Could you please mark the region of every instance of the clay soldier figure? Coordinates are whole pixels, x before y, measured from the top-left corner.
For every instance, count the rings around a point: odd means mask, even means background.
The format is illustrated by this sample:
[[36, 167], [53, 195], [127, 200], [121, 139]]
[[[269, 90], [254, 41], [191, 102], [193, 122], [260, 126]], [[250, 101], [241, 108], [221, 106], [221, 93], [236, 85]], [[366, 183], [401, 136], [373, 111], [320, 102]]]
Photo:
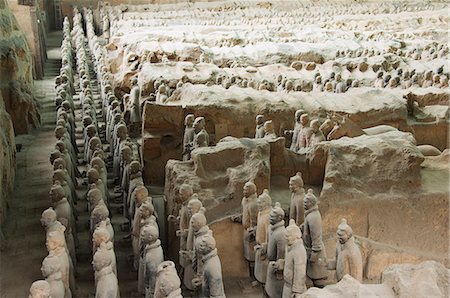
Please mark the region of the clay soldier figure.
[[76, 244], [76, 229], [75, 231], [76, 224], [72, 209], [65, 195], [64, 189], [60, 186], [58, 182], [54, 185], [53, 185], [49, 193], [50, 198], [57, 216], [57, 220], [65, 226], [66, 230], [66, 235], [71, 234], [73, 237]]
[[116, 125], [115, 130], [115, 136], [113, 139], [114, 148], [113, 165], [113, 171], [114, 177], [119, 180], [121, 178], [120, 175], [120, 160], [121, 150], [124, 145], [125, 142], [128, 135], [127, 129], [126, 125], [122, 122], [118, 122], [120, 123]]
[[257, 115], [256, 118], [256, 122], [255, 137], [256, 139], [260, 138], [264, 138], [264, 125], [265, 119], [264, 115]]
[[[143, 265], [138, 268], [143, 272], [139, 272], [139, 278], [142, 278], [145, 288], [145, 297], [150, 298], [154, 296], [156, 280], [157, 268], [164, 260], [163, 250], [159, 239], [159, 232], [157, 228], [151, 225], [146, 225], [141, 228], [140, 234], [141, 250], [141, 257], [140, 261]], [[141, 283], [140, 281], [137, 283]]]
[[[194, 278], [194, 272], [192, 264], [192, 258], [194, 247], [194, 232], [191, 223], [189, 223], [186, 245], [186, 251], [180, 251], [180, 255], [184, 258], [184, 262], [185, 266], [184, 265], [183, 283], [188, 290], [194, 290], [194, 287], [192, 283], [192, 279]], [[199, 212], [204, 212], [201, 201], [198, 198], [197, 194], [193, 194], [190, 199], [187, 206], [189, 221], [193, 215]]]
[[254, 273], [255, 277], [261, 284], [265, 284], [266, 280], [268, 261], [266, 253], [266, 247], [267, 239], [269, 223], [269, 212], [270, 214], [272, 200], [267, 189], [265, 189], [261, 195], [257, 198], [258, 215], [256, 231], [255, 236], [256, 243], [255, 248], [255, 269]]
[[219, 258], [217, 254], [216, 242], [212, 235], [208, 233], [207, 235], [202, 236], [196, 248], [203, 257], [202, 259], [203, 263], [203, 272], [202, 287], [203, 297], [210, 297], [225, 298], [222, 276], [222, 272], [221, 263]]
[[29, 298], [52, 298], [51, 294], [51, 290], [50, 286], [48, 282], [44, 280], [38, 280], [34, 282], [33, 282], [30, 288]]
[[62, 281], [61, 264], [58, 257], [49, 255], [42, 261], [41, 271], [43, 276], [50, 286], [51, 292], [51, 296], [56, 298], [60, 297], [61, 298], [65, 297], [65, 290], [64, 285]]
[[104, 183], [101, 178], [100, 174], [96, 169], [92, 167], [87, 172], [87, 181], [89, 185], [91, 184], [95, 184], [98, 189], [102, 192], [102, 196], [105, 200], [105, 203], [108, 203], [107, 187], [105, 187]]
[[194, 127], [195, 135], [193, 139], [193, 144], [192, 148], [206, 147], [209, 146], [209, 135], [205, 129], [205, 121], [204, 117], [197, 117], [194, 122], [193, 127]]
[[270, 225], [268, 233], [267, 254], [269, 261], [269, 263], [265, 287], [265, 292], [272, 298], [276, 298], [281, 296], [283, 288], [283, 277], [281, 267], [277, 265], [279, 260], [283, 260], [285, 257], [285, 249], [286, 245], [284, 219], [285, 214], [278, 201], [270, 212]]
[[356, 244], [353, 236], [352, 229], [347, 223], [346, 219], [342, 219], [342, 223], [338, 226], [337, 233], [338, 243], [336, 249], [336, 259], [334, 262], [330, 262], [327, 268], [331, 270], [335, 269], [337, 281], [339, 281], [347, 274], [348, 274], [357, 280], [362, 282], [362, 258], [360, 250]]
[[303, 229], [303, 239], [308, 258], [307, 261], [307, 275], [316, 287], [322, 287], [325, 285], [327, 277], [327, 265], [325, 248], [322, 239], [322, 219], [318, 208], [316, 195], [315, 197], [312, 189], [309, 189], [304, 199], [305, 219]]
[[[139, 273], [139, 266], [142, 265], [139, 261], [140, 261], [140, 255], [142, 247], [140, 241], [140, 232], [143, 226], [147, 225], [151, 225], [157, 229], [159, 229], [156, 221], [156, 217], [153, 215], [154, 211], [154, 207], [151, 201], [147, 200], [140, 206], [138, 211], [140, 219], [139, 228], [132, 231], [138, 236], [137, 250], [133, 252], [135, 253], [135, 260], [136, 268]], [[138, 283], [138, 289], [139, 293], [144, 293], [145, 288], [143, 283]], [[141, 268], [141, 273], [144, 273], [143, 268]]]
[[309, 144], [310, 138], [312, 134], [312, 130], [309, 126], [309, 116], [306, 112], [305, 114], [301, 115], [301, 119], [300, 119], [302, 126], [301, 130], [299, 131], [298, 138], [298, 143], [297, 147], [299, 152], [302, 148], [305, 148], [309, 146]]
[[87, 194], [88, 206], [88, 211], [90, 215], [95, 208], [100, 202], [101, 200], [104, 205], [104, 202], [105, 198], [103, 197], [103, 193], [97, 188], [96, 184], [92, 184], [89, 186], [89, 190]]
[[341, 74], [336, 74], [335, 89], [335, 93], [344, 93], [346, 90], [346, 86], [344, 82], [342, 80]]
[[320, 129], [320, 123], [318, 119], [315, 119], [311, 121], [310, 126], [312, 130], [312, 133], [310, 137], [309, 143], [309, 147], [313, 147], [316, 144], [322, 141], [325, 141], [325, 137], [323, 133]]
[[[152, 199], [148, 196], [148, 192], [147, 188], [143, 185], [136, 187], [135, 192], [134, 200], [131, 201], [134, 202], [130, 208], [134, 208], [130, 214], [130, 218], [132, 218], [131, 227], [132, 246], [133, 250], [133, 255], [137, 258], [139, 251], [139, 239], [140, 235], [139, 233], [140, 229], [141, 217], [139, 210], [142, 204]], [[137, 259], [134, 259], [134, 266], [137, 270]]]
[[156, 279], [155, 290], [154, 298], [183, 298], [180, 286], [181, 286], [181, 282], [179, 277], [178, 277], [175, 265], [172, 261], [164, 261], [158, 266]]
[[194, 138], [195, 132], [193, 127], [194, 119], [195, 119], [193, 114], [188, 114], [185, 118], [185, 128], [183, 140], [183, 151], [182, 153], [183, 157], [183, 161], [191, 160], [190, 159], [190, 153], [192, 149], [190, 146], [192, 143]]
[[280, 267], [283, 266], [283, 272], [284, 284], [282, 298], [296, 298], [306, 291], [306, 266], [307, 260], [306, 251], [304, 246], [300, 229], [292, 218], [289, 225], [285, 230], [285, 236], [287, 244], [286, 256], [284, 262], [279, 262]]
[[138, 84], [138, 80], [135, 76], [132, 80], [132, 88], [130, 92], [130, 102], [131, 106], [130, 113], [130, 133], [134, 136], [139, 134], [139, 131], [142, 120], [141, 118], [142, 112], [141, 113], [140, 98], [141, 94], [140, 93], [140, 88]]
[[257, 223], [258, 211], [257, 201], [256, 186], [252, 181], [248, 181], [248, 182], [244, 184], [243, 191], [244, 196], [241, 203], [242, 209], [242, 213], [241, 220], [243, 228], [243, 233], [244, 255], [245, 259], [249, 262], [249, 270], [252, 277], [254, 272], [255, 252], [254, 247], [256, 244], [255, 235]]
[[105, 250], [99, 248], [94, 255], [92, 264], [95, 272], [96, 288], [96, 298], [120, 298], [118, 286], [118, 281], [116, 276], [113, 271], [111, 264], [111, 259], [109, 253]]
[[91, 168], [92, 168], [96, 169], [100, 176], [104, 189], [102, 192], [104, 193], [106, 197], [104, 198], [108, 199], [109, 195], [109, 193], [107, 187], [107, 171], [105, 163], [103, 159], [99, 157], [93, 157], [90, 162]]
[[64, 246], [66, 247], [67, 251], [71, 258], [72, 264], [74, 266], [76, 266], [75, 243], [72, 233], [65, 233], [66, 229], [57, 219], [57, 215], [53, 208], [51, 207], [43, 211], [41, 218], [41, 224], [45, 227], [46, 231], [46, 237], [51, 232], [58, 232], [62, 234], [65, 238], [65, 242]]
[[97, 227], [92, 235], [92, 240], [93, 246], [92, 250], [93, 254], [99, 249], [105, 250], [105, 251], [109, 253], [111, 260], [111, 266], [113, 270], [117, 277], [117, 265], [116, 256], [114, 251], [113, 244], [110, 240], [111, 238], [110, 231], [106, 228], [106, 224], [105, 222], [101, 222], [99, 226]]
[[104, 201], [99, 201], [95, 207], [92, 211], [90, 215], [90, 230], [91, 234], [93, 234], [95, 230], [95, 229], [99, 224], [102, 221], [108, 218], [109, 218], [109, 211]]
[[89, 145], [90, 139], [96, 136], [97, 136], [97, 129], [95, 125], [93, 124], [89, 124], [84, 130], [85, 137], [84, 140], [84, 160], [87, 164], [88, 163]]
[[110, 22], [108, 16], [105, 14], [102, 19], [103, 20], [102, 25], [102, 30], [103, 36], [106, 41], [106, 43], [109, 43], [110, 33]]
[[303, 186], [303, 182], [301, 173], [297, 171], [296, 175], [292, 176], [289, 181], [289, 188], [292, 192], [289, 216], [290, 219], [294, 219], [299, 226], [303, 223], [304, 219], [304, 212], [303, 201], [305, 193]]
[[272, 140], [276, 138], [277, 137], [275, 132], [274, 129], [273, 121], [271, 120], [269, 120], [264, 122], [264, 139]]
[[205, 215], [201, 212], [193, 214], [190, 220], [190, 224], [194, 233], [194, 245], [192, 262], [192, 266], [195, 272], [196, 277], [191, 281], [196, 288], [201, 282], [201, 277], [203, 273], [203, 264], [202, 259], [203, 255], [196, 249], [201, 238], [209, 233], [212, 234], [212, 232], [207, 225], [207, 221]]
[[294, 130], [290, 131], [288, 131], [284, 134], [292, 134], [290, 149], [291, 150], [296, 152], [298, 150], [297, 145], [298, 147], [298, 135], [301, 129], [302, 129], [302, 125], [300, 120], [302, 115], [306, 113], [305, 112], [303, 109], [300, 109], [295, 112], [295, 123]]
[[47, 236], [46, 243], [47, 251], [49, 252], [49, 256], [57, 258], [60, 264], [60, 271], [62, 275], [62, 281], [64, 285], [65, 293], [64, 297], [68, 298], [72, 297], [71, 290], [75, 290], [75, 285], [74, 281], [73, 272], [70, 267], [69, 257], [64, 246], [65, 241], [63, 236], [58, 232], [50, 232]]
[[[178, 216], [176, 217], [173, 215], [169, 215], [168, 220], [171, 222], [178, 223], [178, 229], [176, 232], [176, 236], [180, 238], [179, 240], [180, 242], [179, 252], [186, 251], [186, 246], [188, 234], [189, 225], [190, 221], [190, 216], [188, 212], [187, 205], [189, 200], [193, 194], [193, 190], [191, 185], [185, 183], [180, 186], [179, 191], [179, 195], [175, 198], [177, 205], [181, 205], [181, 207], [175, 207], [173, 213], [175, 215], [178, 209]], [[183, 271], [187, 263], [187, 261], [183, 254], [179, 253], [179, 263], [183, 269]]]
[[322, 78], [319, 74], [318, 76], [316, 76], [313, 86], [313, 92], [323, 92], [324, 87], [323, 86], [322, 82]]
[[129, 220], [131, 218], [130, 215], [131, 199], [132, 195], [137, 187], [139, 185], [143, 185], [143, 181], [142, 177], [141, 166], [139, 162], [137, 161], [132, 161], [129, 166], [129, 174], [128, 193], [124, 192], [123, 196], [126, 203], [126, 216]]

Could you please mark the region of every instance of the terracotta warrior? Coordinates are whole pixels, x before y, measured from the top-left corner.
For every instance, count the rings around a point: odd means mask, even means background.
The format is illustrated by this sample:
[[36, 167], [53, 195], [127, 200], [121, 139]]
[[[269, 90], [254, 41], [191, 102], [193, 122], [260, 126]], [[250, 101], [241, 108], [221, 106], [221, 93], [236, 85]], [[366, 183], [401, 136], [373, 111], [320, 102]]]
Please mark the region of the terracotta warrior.
[[41, 268], [42, 275], [49, 284], [51, 291], [51, 297], [61, 297], [61, 298], [65, 297], [65, 291], [64, 284], [62, 280], [61, 264], [59, 258], [55, 256], [48, 255], [43, 261]]
[[[133, 234], [136, 234], [138, 238], [137, 249], [132, 253], [135, 253], [135, 260], [136, 269], [139, 270], [140, 248], [141, 250], [140, 235], [140, 231], [144, 225], [151, 225], [158, 229], [159, 229], [156, 221], [156, 217], [153, 215], [154, 211], [154, 207], [151, 201], [147, 200], [140, 206], [138, 212], [140, 221], [138, 227], [133, 230]], [[138, 284], [138, 289], [140, 293], [144, 292], [144, 283]]]
[[287, 247], [286, 249], [284, 262], [279, 262], [280, 266], [283, 266], [283, 276], [284, 282], [282, 298], [296, 298], [306, 291], [306, 266], [307, 260], [306, 251], [303, 243], [301, 230], [292, 218], [289, 225], [285, 230], [285, 235]]
[[143, 283], [145, 288], [145, 297], [149, 298], [154, 296], [156, 280], [156, 276], [158, 267], [164, 260], [164, 256], [163, 251], [159, 237], [159, 232], [157, 227], [150, 225], [146, 225], [141, 228], [140, 234], [141, 250], [142, 250], [141, 254], [140, 263], [143, 265], [139, 267], [140, 271], [138, 275], [139, 279], [143, 279], [142, 281], [138, 281], [138, 284]]
[[154, 298], [183, 298], [180, 286], [181, 286], [181, 282], [179, 277], [178, 277], [175, 265], [172, 261], [164, 261], [158, 266], [155, 287], [155, 291]]
[[313, 147], [316, 144], [322, 141], [324, 141], [326, 140], [324, 135], [320, 128], [321, 125], [318, 119], [315, 119], [311, 121], [310, 126], [312, 130], [312, 133], [310, 137], [309, 143], [309, 147]]
[[49, 193], [49, 196], [52, 203], [57, 216], [57, 220], [65, 226], [66, 230], [66, 234], [71, 234], [76, 242], [76, 229], [75, 231], [76, 224], [72, 208], [65, 196], [65, 192], [62, 186], [57, 183], [53, 185]]
[[123, 197], [124, 195], [124, 200], [126, 203], [126, 216], [129, 220], [130, 218], [131, 198], [135, 190], [139, 185], [143, 185], [143, 183], [141, 167], [140, 163], [137, 161], [132, 161], [129, 166], [129, 175], [128, 190], [126, 194], [124, 191]]
[[96, 169], [92, 167], [87, 172], [87, 180], [88, 184], [95, 184], [98, 189], [102, 192], [102, 197], [105, 198], [105, 203], [108, 203], [108, 198], [107, 193], [108, 191], [104, 184], [107, 182], [102, 181], [100, 174]]
[[316, 195], [315, 197], [312, 189], [309, 189], [304, 199], [305, 219], [303, 229], [303, 239], [307, 254], [307, 275], [316, 287], [322, 287], [325, 285], [327, 277], [327, 264], [325, 248], [322, 239], [322, 219], [318, 208]]
[[256, 243], [255, 248], [255, 269], [254, 273], [255, 277], [261, 284], [265, 284], [266, 280], [268, 261], [266, 253], [266, 247], [267, 239], [269, 224], [269, 216], [271, 209], [271, 205], [272, 201], [267, 189], [265, 189], [261, 195], [257, 198], [258, 215], [256, 231], [255, 236]]
[[90, 215], [95, 208], [102, 200], [104, 204], [104, 201], [107, 199], [103, 197], [103, 193], [97, 188], [96, 184], [93, 184], [89, 185], [89, 190], [87, 194], [88, 206], [88, 211]]
[[183, 161], [191, 160], [190, 159], [190, 153], [192, 149], [191, 145], [194, 139], [195, 133], [193, 126], [194, 121], [196, 117], [192, 114], [188, 114], [185, 118], [185, 128], [183, 140], [183, 151], [182, 153], [183, 157]]
[[269, 218], [270, 224], [268, 234], [267, 255], [269, 262], [265, 287], [265, 291], [269, 297], [276, 298], [281, 296], [283, 288], [283, 275], [281, 266], [278, 266], [278, 263], [285, 258], [285, 249], [286, 245], [284, 221], [285, 214], [278, 201], [270, 212]]
[[255, 235], [257, 223], [258, 214], [257, 197], [257, 189], [255, 184], [251, 180], [250, 182], [245, 183], [243, 189], [243, 194], [244, 196], [241, 203], [242, 209], [242, 225], [244, 230], [243, 235], [244, 251], [244, 255], [245, 259], [249, 262], [249, 268], [253, 275], [254, 268], [255, 254], [254, 246], [256, 245]]
[[201, 238], [197, 243], [196, 251], [197, 250], [201, 256], [202, 254], [203, 270], [202, 289], [203, 297], [209, 297], [226, 298], [223, 285], [221, 263], [217, 253], [216, 244], [215, 240], [211, 234], [208, 233]]
[[362, 282], [363, 269], [361, 252], [355, 242], [353, 235], [352, 229], [347, 223], [346, 219], [342, 219], [342, 221], [337, 230], [337, 235], [338, 241], [336, 249], [336, 260], [329, 263], [328, 268], [332, 270], [335, 269], [337, 281], [339, 281], [347, 274], [348, 274], [357, 280]]
[[205, 216], [202, 212], [198, 212], [193, 214], [190, 220], [190, 224], [194, 233], [194, 245], [192, 261], [192, 266], [194, 270], [194, 275], [197, 277], [194, 277], [192, 283], [196, 288], [199, 284], [199, 280], [201, 283], [201, 277], [203, 273], [203, 260], [202, 262], [203, 255], [197, 249], [198, 244], [202, 236], [208, 234], [212, 234], [212, 232], [207, 225], [207, 221]]
[[47, 237], [46, 242], [47, 251], [49, 252], [49, 256], [57, 258], [59, 262], [60, 266], [60, 270], [62, 277], [62, 281], [64, 285], [65, 298], [72, 297], [71, 290], [75, 290], [75, 281], [72, 268], [70, 268], [70, 262], [69, 257], [64, 246], [65, 241], [64, 236], [57, 232], [50, 232]]
[[264, 139], [272, 140], [276, 138], [277, 137], [275, 132], [273, 122], [272, 120], [269, 120], [264, 122]]
[[[180, 255], [185, 260], [183, 261], [185, 265], [184, 270], [183, 283], [186, 287], [186, 288], [190, 290], [195, 290], [191, 280], [195, 277], [195, 273], [192, 264], [193, 253], [194, 247], [194, 232], [191, 223], [189, 223], [186, 245], [186, 251], [180, 251]], [[190, 220], [193, 215], [199, 212], [204, 212], [204, 208], [202, 206], [202, 202], [198, 198], [198, 194], [193, 194], [187, 205], [187, 210]]]
[[298, 151], [309, 146], [309, 144], [310, 138], [312, 134], [312, 130], [309, 126], [309, 115], [306, 113], [301, 115], [301, 119], [300, 119], [302, 127], [298, 135], [298, 143], [297, 148], [298, 146]]
[[44, 280], [38, 280], [34, 282], [33, 282], [30, 288], [29, 298], [52, 298], [51, 294], [51, 290], [50, 286], [48, 282]]
[[303, 189], [304, 184], [303, 182], [301, 173], [297, 171], [296, 175], [292, 176], [289, 181], [289, 188], [292, 193], [291, 198], [289, 217], [290, 219], [294, 219], [299, 226], [303, 223], [304, 219], [304, 211], [303, 202], [305, 194], [304, 187]]
[[257, 115], [256, 118], [256, 122], [255, 137], [256, 139], [260, 138], [264, 138], [264, 125], [265, 119], [264, 115]]
[[41, 218], [41, 224], [45, 227], [46, 231], [46, 237], [51, 232], [58, 232], [62, 234], [65, 238], [65, 243], [64, 245], [67, 250], [67, 253], [70, 255], [73, 266], [76, 266], [75, 243], [72, 233], [65, 233], [66, 229], [64, 225], [60, 224], [62, 223], [57, 220], [57, 215], [54, 209], [51, 207], [43, 211]]
[[135, 134], [138, 133], [140, 126], [141, 121], [142, 123], [141, 115], [142, 115], [141, 111], [140, 100], [141, 95], [137, 77], [132, 78], [132, 87], [130, 93], [130, 101], [131, 105], [130, 114], [130, 123], [132, 127], [131, 132]]
[[301, 116], [306, 113], [303, 109], [300, 109], [295, 112], [295, 124], [294, 129], [293, 131], [289, 131], [287, 132], [292, 134], [292, 138], [291, 143], [290, 150], [297, 151], [298, 149], [298, 135], [301, 129], [302, 129]]
[[[174, 208], [171, 215], [168, 216], [168, 221], [173, 223], [174, 225], [178, 225], [178, 230], [176, 230], [176, 236], [180, 238], [179, 241], [179, 251], [186, 251], [186, 245], [190, 220], [190, 216], [188, 212], [187, 206], [188, 202], [193, 194], [193, 189], [191, 185], [183, 182], [179, 189], [179, 195], [175, 197], [175, 201], [177, 205]], [[187, 261], [183, 254], [179, 254], [179, 263], [183, 269], [187, 263]], [[172, 214], [178, 214], [176, 216]]]
[[196, 148], [205, 147], [209, 146], [209, 135], [205, 129], [205, 121], [204, 117], [196, 117], [193, 126], [194, 127], [195, 135], [193, 139], [193, 146], [191, 146], [195, 149]]
[[94, 255], [98, 249], [102, 249], [104, 250], [110, 255], [111, 261], [111, 266], [113, 270], [117, 277], [117, 265], [116, 256], [114, 251], [113, 242], [111, 242], [111, 238], [110, 231], [109, 232], [107, 228], [105, 222], [103, 222], [97, 227], [92, 235], [92, 240], [93, 246], [92, 251]]
[[95, 298], [118, 298], [120, 297], [119, 293], [118, 282], [117, 278], [113, 271], [111, 261], [110, 255], [107, 251], [102, 249], [98, 249], [94, 255], [92, 263], [95, 273], [96, 287], [96, 291]]

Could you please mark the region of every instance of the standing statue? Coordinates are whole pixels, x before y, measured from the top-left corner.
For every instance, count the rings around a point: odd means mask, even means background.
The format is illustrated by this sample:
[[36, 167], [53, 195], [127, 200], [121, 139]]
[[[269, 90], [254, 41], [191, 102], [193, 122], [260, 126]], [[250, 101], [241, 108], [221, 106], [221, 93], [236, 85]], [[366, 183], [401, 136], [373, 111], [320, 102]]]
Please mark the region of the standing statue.
[[223, 285], [221, 263], [219, 258], [217, 254], [216, 244], [215, 240], [211, 234], [207, 233], [206, 235], [202, 236], [196, 248], [199, 252], [199, 254], [203, 256], [202, 260], [203, 264], [203, 270], [202, 289], [203, 297], [209, 297], [226, 298]]
[[310, 137], [312, 134], [312, 130], [309, 126], [309, 115], [306, 113], [301, 115], [300, 119], [302, 127], [300, 131], [299, 132], [297, 141], [298, 143], [297, 145], [298, 151], [309, 146]]
[[114, 251], [113, 242], [111, 242], [111, 237], [110, 233], [106, 227], [106, 223], [105, 222], [101, 222], [101, 224], [97, 227], [92, 235], [93, 248], [92, 249], [93, 255], [99, 249], [105, 250], [109, 255], [111, 260], [111, 266], [116, 276], [117, 276], [117, 273], [116, 256]]
[[234, 221], [241, 221], [243, 228], [243, 234], [244, 256], [249, 264], [249, 272], [252, 277], [254, 272], [255, 252], [254, 248], [256, 244], [255, 235], [257, 223], [257, 219], [258, 213], [256, 186], [253, 181], [249, 181], [244, 184], [243, 191], [244, 196], [241, 203], [242, 209], [242, 216], [233, 218]]
[[294, 219], [299, 226], [303, 223], [304, 219], [304, 211], [303, 202], [305, 194], [304, 187], [303, 189], [304, 184], [303, 182], [301, 173], [297, 171], [296, 175], [292, 176], [289, 181], [289, 188], [292, 192], [291, 199], [289, 217], [290, 219]]
[[277, 137], [275, 132], [273, 122], [272, 120], [269, 120], [264, 122], [264, 139], [273, 140]]
[[301, 230], [292, 218], [289, 225], [285, 230], [285, 236], [287, 244], [287, 249], [284, 264], [283, 272], [284, 284], [282, 298], [296, 298], [306, 291], [306, 266], [307, 260], [306, 251], [303, 243]]
[[311, 134], [309, 142], [309, 147], [313, 147], [314, 145], [318, 143], [326, 140], [324, 135], [320, 128], [321, 125], [318, 119], [315, 119], [311, 121], [310, 126], [312, 131]]
[[[76, 224], [73, 211], [70, 204], [65, 196], [65, 191], [59, 183], [55, 183], [50, 190], [49, 195], [51, 201], [57, 217], [57, 220], [65, 226], [66, 230], [65, 233], [69, 239], [71, 234], [76, 244], [76, 229], [75, 231]], [[71, 239], [68, 240], [71, 241]]]
[[193, 214], [190, 220], [190, 224], [194, 233], [194, 245], [192, 261], [192, 266], [194, 270], [194, 275], [197, 277], [194, 277], [192, 282], [195, 288], [201, 283], [201, 277], [203, 273], [203, 260], [202, 262], [203, 255], [197, 250], [198, 244], [202, 237], [203, 236], [208, 234], [212, 234], [212, 232], [207, 225], [207, 221], [205, 216], [202, 212], [198, 212]]
[[315, 197], [312, 189], [309, 189], [304, 199], [305, 219], [303, 229], [303, 239], [308, 258], [307, 261], [307, 275], [316, 287], [324, 287], [327, 279], [327, 264], [325, 248], [322, 239], [322, 219], [318, 208], [316, 195]]
[[255, 137], [256, 139], [260, 138], [264, 138], [264, 125], [265, 119], [264, 115], [257, 115], [256, 118], [256, 122]]
[[338, 243], [336, 249], [336, 259], [334, 262], [330, 262], [327, 268], [331, 270], [335, 269], [337, 281], [339, 281], [347, 274], [348, 274], [357, 280], [362, 282], [363, 273], [361, 252], [355, 242], [353, 235], [352, 229], [347, 223], [346, 219], [342, 219], [342, 223], [338, 226], [337, 233]]
[[155, 291], [154, 298], [183, 298], [180, 286], [181, 286], [181, 282], [179, 277], [178, 277], [175, 265], [172, 261], [164, 261], [158, 266], [156, 278]]
[[141, 252], [141, 256], [140, 261], [143, 265], [138, 268], [144, 272], [139, 272], [139, 278], [143, 278], [143, 282], [145, 287], [145, 297], [148, 298], [153, 297], [155, 292], [156, 276], [158, 267], [164, 260], [163, 250], [159, 239], [159, 233], [158, 228], [149, 224], [142, 227], [140, 232]]
[[102, 249], [98, 249], [94, 255], [92, 264], [95, 272], [96, 287], [96, 291], [95, 298], [118, 298], [120, 297], [117, 278], [113, 271], [111, 264], [111, 259], [108, 252]]
[[139, 130], [142, 122], [142, 114], [140, 100], [141, 95], [141, 91], [139, 86], [137, 77], [132, 78], [132, 87], [130, 93], [130, 133], [131, 135], [135, 136], [139, 134]]
[[41, 271], [43, 276], [50, 286], [51, 292], [51, 297], [61, 297], [61, 298], [65, 297], [65, 291], [64, 284], [62, 281], [61, 265], [60, 261], [57, 256], [52, 256], [48, 255], [42, 262]]
[[278, 265], [285, 257], [285, 249], [286, 245], [284, 219], [285, 214], [278, 201], [270, 212], [270, 225], [268, 233], [267, 255], [269, 262], [265, 287], [265, 291], [270, 298], [277, 298], [282, 295], [283, 287], [283, 278], [282, 267]]
[[295, 112], [295, 123], [294, 130], [292, 131], [287, 131], [292, 134], [290, 149], [291, 150], [296, 152], [298, 149], [298, 135], [301, 129], [302, 129], [301, 116], [306, 113], [303, 109], [300, 109]]
[[43, 211], [42, 215], [40, 220], [42, 225], [46, 230], [46, 237], [51, 232], [58, 232], [62, 234], [65, 238], [65, 242], [64, 246], [66, 247], [67, 251], [71, 258], [73, 266], [76, 266], [75, 243], [72, 233], [66, 233], [66, 227], [60, 223], [57, 219], [57, 215], [53, 208], [51, 207]]
[[182, 153], [183, 157], [183, 161], [191, 160], [190, 159], [190, 153], [192, 149], [191, 145], [194, 139], [195, 133], [195, 129], [194, 131], [193, 124], [195, 119], [193, 114], [188, 114], [185, 118], [184, 125], [185, 123], [185, 128], [183, 140], [183, 151]]
[[269, 223], [269, 212], [270, 214], [272, 200], [267, 189], [265, 189], [261, 195], [257, 198], [258, 216], [255, 237], [256, 242], [255, 249], [255, 267], [254, 274], [257, 281], [264, 285], [266, 281], [267, 269], [268, 265], [268, 261], [266, 253], [266, 247], [268, 231]]
[[46, 245], [49, 256], [57, 258], [59, 262], [60, 266], [60, 270], [64, 286], [65, 298], [69, 298], [72, 297], [71, 290], [75, 289], [74, 277], [72, 268], [70, 268], [70, 262], [69, 257], [64, 246], [64, 237], [58, 232], [50, 232], [47, 236]]
[[195, 133], [195, 135], [193, 139], [193, 143], [192, 148], [206, 147], [209, 146], [209, 135], [205, 129], [205, 121], [204, 117], [196, 117], [193, 126]]
[[[193, 277], [194, 279], [195, 273], [192, 264], [192, 259], [194, 247], [194, 231], [190, 221], [189, 223], [188, 234], [187, 233], [186, 250], [184, 251], [179, 251], [184, 260], [183, 262], [185, 265], [184, 270], [183, 283], [188, 290], [194, 290], [194, 286], [192, 283]], [[204, 209], [202, 203], [198, 198], [198, 194], [193, 194], [190, 199], [187, 206], [188, 214], [191, 219], [194, 214], [200, 212], [204, 212]]]

